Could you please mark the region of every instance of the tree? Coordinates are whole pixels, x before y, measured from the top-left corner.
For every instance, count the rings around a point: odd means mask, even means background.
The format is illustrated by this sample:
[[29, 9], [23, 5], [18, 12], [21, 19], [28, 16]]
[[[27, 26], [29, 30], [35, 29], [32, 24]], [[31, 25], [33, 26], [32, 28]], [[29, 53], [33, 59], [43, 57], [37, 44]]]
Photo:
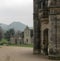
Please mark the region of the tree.
[[10, 35], [10, 37], [15, 35], [15, 30], [14, 29], [10, 29], [9, 31]]
[[15, 30], [13, 29], [9, 29], [7, 32], [6, 30], [5, 37], [8, 41], [10, 41], [10, 37], [13, 37], [15, 34]]
[[2, 39], [0, 42], [0, 45], [7, 44], [8, 44], [8, 41], [6, 39]]
[[3, 31], [1, 26], [0, 28], [0, 42], [2, 40], [3, 36]]
[[10, 38], [10, 32], [8, 31], [6, 31], [5, 36], [5, 40], [6, 38], [9, 42]]

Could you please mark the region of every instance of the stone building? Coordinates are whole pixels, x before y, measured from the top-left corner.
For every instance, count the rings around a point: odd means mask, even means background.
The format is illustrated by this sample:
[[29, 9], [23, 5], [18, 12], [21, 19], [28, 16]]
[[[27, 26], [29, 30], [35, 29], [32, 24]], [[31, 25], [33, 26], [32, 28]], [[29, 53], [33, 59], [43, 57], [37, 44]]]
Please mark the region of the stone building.
[[19, 32], [15, 32], [17, 33], [13, 36], [11, 36], [10, 41], [11, 44], [15, 44], [18, 45], [23, 43], [23, 40], [21, 35], [22, 33], [18, 31]]
[[34, 0], [34, 53], [40, 53], [44, 55], [53, 56], [60, 56], [60, 0]]
[[33, 30], [31, 29], [27, 26], [24, 31], [24, 44], [32, 44], [33, 42]]

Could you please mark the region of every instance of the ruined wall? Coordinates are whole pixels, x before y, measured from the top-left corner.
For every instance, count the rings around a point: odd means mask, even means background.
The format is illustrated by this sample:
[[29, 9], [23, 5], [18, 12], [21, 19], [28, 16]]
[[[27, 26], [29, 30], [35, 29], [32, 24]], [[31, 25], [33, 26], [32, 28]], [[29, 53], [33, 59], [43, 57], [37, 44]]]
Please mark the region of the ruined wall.
[[[49, 19], [49, 27], [50, 25], [49, 32], [49, 46], [48, 51], [49, 49], [49, 55], [57, 55], [55, 54], [60, 55], [60, 4], [57, 3], [60, 3], [60, 0], [56, 0], [55, 4], [53, 1], [51, 7], [48, 8], [50, 8]], [[54, 4], [53, 5], [53, 3], [54, 3]]]
[[[34, 52], [37, 53], [35, 52], [40, 52], [41, 51], [41, 53], [43, 53], [45, 52], [42, 52], [43, 50], [43, 45], [44, 47], [43, 42], [44, 38], [42, 37], [44, 37], [43, 33], [44, 29], [47, 29], [48, 27], [48, 43], [47, 41], [48, 45], [48, 49], [47, 47], [48, 51], [48, 55], [56, 55], [54, 56], [59, 55], [60, 55], [60, 0], [34, 0]], [[46, 42], [45, 41], [45, 43], [46, 43]]]

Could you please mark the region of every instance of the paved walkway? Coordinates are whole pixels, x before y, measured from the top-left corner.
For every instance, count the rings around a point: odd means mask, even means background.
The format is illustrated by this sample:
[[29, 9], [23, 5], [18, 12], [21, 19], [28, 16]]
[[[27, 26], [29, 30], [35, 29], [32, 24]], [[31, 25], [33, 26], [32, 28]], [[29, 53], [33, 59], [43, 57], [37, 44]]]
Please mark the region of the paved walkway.
[[[37, 55], [33, 55], [33, 49], [32, 48], [20, 47], [11, 47], [13, 46], [7, 47], [8, 46], [3, 46], [1, 47], [0, 48], [0, 61], [54, 61], [52, 60], [48, 60], [50, 59], [43, 58]], [[57, 60], [56, 59], [56, 61], [57, 61]]]

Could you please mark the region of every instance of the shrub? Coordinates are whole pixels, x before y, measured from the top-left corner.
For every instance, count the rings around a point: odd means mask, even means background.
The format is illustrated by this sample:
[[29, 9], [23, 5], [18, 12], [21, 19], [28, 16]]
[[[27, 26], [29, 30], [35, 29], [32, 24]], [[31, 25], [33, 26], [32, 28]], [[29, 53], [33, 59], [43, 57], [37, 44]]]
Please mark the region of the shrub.
[[0, 42], [0, 45], [7, 44], [8, 44], [8, 41], [6, 39], [2, 39]]

